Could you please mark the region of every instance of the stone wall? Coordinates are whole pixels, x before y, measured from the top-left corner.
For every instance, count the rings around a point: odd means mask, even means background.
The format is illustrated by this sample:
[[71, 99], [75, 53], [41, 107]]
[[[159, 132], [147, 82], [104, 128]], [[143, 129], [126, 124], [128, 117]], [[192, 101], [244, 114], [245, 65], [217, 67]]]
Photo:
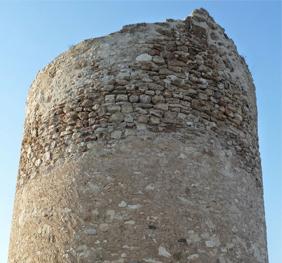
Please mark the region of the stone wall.
[[[215, 25], [212, 19], [208, 18], [208, 24], [202, 22], [203, 18], [196, 13], [193, 17], [189, 17], [184, 21], [171, 21], [163, 23], [126, 26], [119, 32], [101, 39], [87, 40], [76, 46], [49, 65], [41, 72], [32, 87], [29, 98], [29, 106], [22, 149], [21, 176], [23, 180], [36, 172], [36, 167], [53, 164], [58, 160], [85, 152], [97, 140], [117, 140], [147, 129], [154, 132], [168, 132], [183, 128], [209, 130], [225, 138], [228, 145], [236, 148], [251, 169], [257, 168], [257, 152], [256, 110], [254, 106], [254, 86], [243, 58], [238, 55], [234, 45], [221, 28]], [[122, 46], [123, 37], [130, 39], [130, 45]], [[112, 62], [105, 61], [104, 56], [111, 56]], [[62, 96], [56, 92], [66, 93]]]
[[[203, 9], [198, 9], [183, 21], [169, 19], [165, 22], [150, 24], [144, 23], [126, 26], [120, 31], [101, 38], [86, 40], [68, 50], [39, 72], [29, 92], [25, 128], [18, 181], [14, 218], [18, 218], [23, 205], [28, 210], [27, 200], [38, 198], [37, 208], [50, 205], [57, 234], [50, 234], [52, 226], [44, 224], [34, 239], [43, 249], [46, 245], [41, 234], [47, 232], [50, 256], [47, 262], [95, 262], [134, 262], [214, 262], [218, 263], [245, 262], [267, 262], [265, 237], [261, 174], [256, 122], [257, 118], [255, 92], [251, 75], [243, 58], [239, 56], [233, 42]], [[193, 218], [195, 228], [181, 229], [182, 234], [175, 237], [176, 243], [170, 244], [170, 237], [175, 235], [172, 229], [163, 232], [158, 238], [163, 241], [154, 248], [140, 245], [139, 250], [128, 253], [125, 248], [115, 255], [117, 248], [123, 242], [116, 240], [114, 245], [101, 248], [99, 253], [95, 252], [109, 236], [109, 225], [117, 212], [114, 208], [110, 209], [112, 203], [101, 205], [105, 219], [98, 216], [98, 205], [91, 203], [91, 227], [87, 229], [85, 220], [72, 219], [77, 222], [71, 228], [76, 234], [83, 229], [84, 235], [92, 236], [85, 241], [83, 235], [74, 241], [74, 236], [58, 234], [60, 225], [64, 226], [69, 221], [58, 223], [63, 209], [77, 210], [74, 206], [70, 209], [71, 201], [79, 206], [87, 206], [87, 196], [94, 194], [93, 200], [98, 200], [95, 191], [106, 198], [97, 182], [113, 175], [115, 169], [123, 170], [122, 161], [128, 170], [119, 176], [120, 183], [130, 181], [133, 163], [144, 165], [138, 172], [149, 175], [153, 171], [160, 172], [150, 161], [159, 162], [164, 157], [170, 165], [159, 165], [165, 171], [163, 179], [170, 180], [171, 188], [167, 189], [156, 199], [162, 209], [157, 209], [153, 203], [140, 214], [155, 210], [161, 213], [179, 213], [175, 209], [179, 200], [194, 210], [205, 202], [205, 208]], [[62, 168], [68, 175], [72, 169], [77, 172], [74, 178], [86, 185], [81, 198], [62, 197], [66, 203], [61, 205], [56, 192], [63, 194], [66, 190], [61, 189], [63, 184], [69, 185], [71, 192], [80, 186], [69, 184], [69, 176], [59, 184], [59, 178], [63, 172], [57, 172]], [[21, 262], [14, 250], [21, 251], [15, 244], [16, 240], [32, 239], [32, 223], [28, 232], [15, 233], [25, 226], [14, 221], [11, 243], [10, 262]], [[149, 230], [139, 229], [123, 233], [127, 239], [135, 235], [142, 239], [147, 231], [156, 233], [159, 227], [157, 221], [167, 219], [165, 215], [139, 223], [147, 225]], [[197, 223], [203, 215], [212, 218], [221, 211], [227, 218], [206, 223], [210, 232], [197, 233]], [[166, 210], [161, 200], [167, 198], [165, 194], [179, 191], [181, 184], [185, 184], [188, 197], [178, 196]], [[221, 194], [213, 199], [218, 204], [230, 194], [235, 199], [230, 200], [220, 208], [207, 208], [210, 191]], [[116, 206], [120, 209], [135, 210], [145, 206], [143, 198], [137, 200], [140, 204], [127, 204], [135, 199], [121, 200]], [[241, 209], [245, 213], [240, 220], [227, 209], [232, 208], [234, 200], [242, 200]], [[232, 177], [232, 184], [224, 177], [228, 185], [223, 195], [216, 173]], [[201, 184], [201, 177], [207, 180], [204, 184], [208, 193], [199, 192], [192, 197], [193, 185]], [[183, 175], [182, 182], [174, 182], [172, 174], [167, 173], [171, 166]], [[141, 214], [133, 216], [124, 216], [123, 225], [134, 225]], [[92, 190], [87, 189], [89, 181], [80, 176], [87, 171], [93, 174]], [[25, 262], [45, 262], [39, 254], [33, 257], [26, 253]], [[240, 225], [227, 226], [237, 220], [241, 221], [253, 230], [238, 230]], [[99, 163], [104, 158], [94, 155], [98, 150], [107, 156], [108, 163], [102, 168]], [[195, 165], [189, 168], [171, 155], [178, 153], [185, 162]], [[145, 192], [155, 191], [155, 182], [146, 182]], [[135, 182], [124, 187], [128, 189], [144, 183], [135, 177]], [[159, 149], [156, 142], [166, 145], [172, 152], [170, 157], [165, 148]], [[167, 220], [171, 226], [180, 221], [172, 215]], [[195, 173], [188, 181], [184, 174], [188, 168]], [[32, 190], [31, 185], [43, 189], [40, 196]], [[203, 169], [195, 166], [199, 162], [193, 154], [202, 159]], [[112, 231], [111, 238], [123, 234], [117, 230]], [[39, 200], [46, 193], [48, 202], [43, 204]], [[75, 213], [74, 217], [87, 216], [85, 212]], [[106, 178], [95, 177], [98, 169]], [[131, 154], [136, 157], [134, 163], [128, 162]], [[230, 229], [223, 233], [218, 230], [222, 222], [222, 228]], [[109, 199], [117, 199], [117, 189]], [[250, 222], [246, 222], [248, 213], [252, 214]], [[187, 216], [182, 213], [179, 217], [186, 220]], [[78, 247], [68, 246], [68, 240]], [[33, 244], [28, 250], [32, 251], [37, 246]], [[58, 188], [51, 188], [51, 180]], [[117, 155], [124, 156], [124, 161], [120, 160]], [[149, 196], [149, 200], [155, 200], [156, 196]], [[260, 225], [262, 230], [252, 229]], [[162, 151], [163, 157], [156, 158]], [[187, 152], [187, 147], [195, 150]], [[216, 168], [210, 164], [212, 159]], [[211, 173], [205, 175], [205, 169]], [[81, 171], [76, 167], [84, 167]], [[94, 169], [90, 162], [95, 163]]]

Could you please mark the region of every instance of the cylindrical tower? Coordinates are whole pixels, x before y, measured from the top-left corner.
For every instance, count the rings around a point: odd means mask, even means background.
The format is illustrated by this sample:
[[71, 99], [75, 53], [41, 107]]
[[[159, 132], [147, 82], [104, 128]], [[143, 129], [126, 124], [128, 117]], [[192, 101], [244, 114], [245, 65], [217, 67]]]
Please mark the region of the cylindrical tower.
[[24, 135], [17, 186], [9, 255], [9, 263], [76, 263], [110, 262], [125, 263], [142, 262], [155, 263], [166, 262], [219, 263], [267, 263], [267, 255], [262, 182], [257, 132], [257, 118], [255, 90], [251, 75], [243, 58], [239, 56], [233, 42], [203, 9], [197, 9], [185, 20], [169, 20], [165, 22], [150, 24], [144, 23], [126, 26], [120, 31], [101, 38], [86, 40], [68, 50], [39, 72], [29, 92]]

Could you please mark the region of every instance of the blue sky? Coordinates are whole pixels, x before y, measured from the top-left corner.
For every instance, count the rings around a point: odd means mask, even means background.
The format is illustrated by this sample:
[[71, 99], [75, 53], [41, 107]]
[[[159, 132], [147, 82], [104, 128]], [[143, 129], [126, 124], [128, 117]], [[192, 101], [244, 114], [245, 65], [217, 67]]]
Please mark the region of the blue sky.
[[67, 49], [72, 45], [85, 39], [103, 35], [119, 30], [123, 25], [138, 22], [150, 22], [163, 21], [167, 18], [182, 19], [191, 13], [194, 8], [205, 7], [219, 24], [225, 28], [227, 33], [235, 42], [241, 55], [245, 56], [247, 62], [253, 75], [257, 91], [257, 96], [259, 116], [259, 134], [263, 171], [265, 203], [268, 235], [268, 244], [270, 263], [282, 263], [282, 125], [282, 84], [281, 79], [282, 73], [281, 62], [282, 58], [281, 33], [281, 1], [275, 1], [152, 1], [71, 1], [52, 1], [48, 2], [32, 1], [8, 1], [4, 2], [0, 0], [0, 110], [1, 114], [0, 139], [0, 263], [6, 263], [15, 186], [23, 128], [25, 102], [28, 89], [37, 72], [59, 54]]

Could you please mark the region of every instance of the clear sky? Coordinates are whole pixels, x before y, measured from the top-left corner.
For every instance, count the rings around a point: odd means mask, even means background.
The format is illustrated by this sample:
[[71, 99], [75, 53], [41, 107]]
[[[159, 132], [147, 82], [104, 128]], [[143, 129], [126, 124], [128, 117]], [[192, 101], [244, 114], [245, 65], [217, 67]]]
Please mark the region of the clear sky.
[[6, 263], [10, 228], [16, 179], [23, 128], [25, 101], [28, 89], [37, 72], [59, 54], [67, 49], [72, 45], [85, 39], [105, 35], [111, 32], [119, 30], [123, 25], [138, 22], [150, 22], [163, 21], [167, 18], [182, 19], [191, 13], [194, 8], [205, 7], [219, 24], [225, 28], [227, 33], [235, 42], [241, 55], [245, 57], [252, 73], [256, 85], [259, 116], [259, 128], [260, 150], [262, 159], [264, 186], [264, 192], [268, 237], [268, 244], [270, 263], [282, 263], [282, 125], [282, 89], [281, 77], [282, 73], [281, 64], [282, 57], [281, 46], [281, 1], [275, 1], [153, 1], [101, 1], [49, 1], [16, 1], [0, 1], [0, 110], [1, 114], [0, 137], [0, 263]]

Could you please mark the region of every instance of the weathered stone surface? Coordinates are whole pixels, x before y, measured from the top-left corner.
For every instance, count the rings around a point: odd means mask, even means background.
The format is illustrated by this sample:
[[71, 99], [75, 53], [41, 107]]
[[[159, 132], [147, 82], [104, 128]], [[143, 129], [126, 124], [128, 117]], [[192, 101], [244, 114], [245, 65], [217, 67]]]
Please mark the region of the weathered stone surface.
[[136, 57], [136, 61], [141, 62], [150, 62], [152, 60], [152, 56], [148, 54], [144, 53], [144, 54], [139, 55]]
[[141, 95], [140, 98], [140, 102], [145, 104], [149, 104], [151, 101], [151, 96], [147, 95]]
[[136, 102], [138, 102], [139, 98], [139, 96], [137, 95], [132, 95], [129, 97], [129, 101], [133, 103]]
[[15, 202], [9, 257], [9, 263], [30, 262], [46, 263], [143, 262], [163, 263], [167, 262], [236, 263], [248, 262], [257, 263], [267, 263], [262, 184], [260, 161], [257, 140], [257, 118], [254, 85], [245, 61], [238, 54], [234, 44], [204, 9], [198, 9], [184, 20], [169, 20], [163, 23], [130, 25], [109, 36], [83, 41], [58, 57], [41, 71], [29, 90], [28, 103]]

